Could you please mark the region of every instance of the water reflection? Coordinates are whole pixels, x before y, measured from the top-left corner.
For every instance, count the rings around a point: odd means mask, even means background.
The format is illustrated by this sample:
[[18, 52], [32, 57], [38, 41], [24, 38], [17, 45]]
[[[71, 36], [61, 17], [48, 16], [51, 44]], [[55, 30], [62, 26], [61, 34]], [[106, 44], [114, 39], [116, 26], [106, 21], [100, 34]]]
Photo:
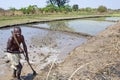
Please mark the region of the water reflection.
[[56, 22], [52, 22], [48, 23], [50, 29], [55, 30], [68, 31], [74, 31], [74, 29], [69, 27], [67, 23], [67, 20], [66, 22], [62, 21], [54, 21]]
[[120, 19], [120, 17], [108, 17], [104, 20], [113, 21], [119, 21]]
[[111, 25], [116, 24], [114, 22], [100, 21], [86, 20], [78, 19], [80, 20], [71, 20], [65, 21], [67, 20], [63, 21], [57, 21], [51, 22], [41, 23], [35, 24], [32, 26], [42, 27], [43, 28], [47, 28], [55, 30], [69, 31], [72, 32], [79, 32], [86, 33], [91, 35], [95, 35], [100, 32], [104, 30], [106, 30], [104, 29]]
[[93, 35], [95, 35], [104, 30], [111, 25], [116, 24], [114, 22], [100, 21], [86, 20], [71, 20], [73, 21], [69, 21], [68, 25], [70, 25], [68, 26], [74, 28], [76, 32], [80, 32], [87, 33]]

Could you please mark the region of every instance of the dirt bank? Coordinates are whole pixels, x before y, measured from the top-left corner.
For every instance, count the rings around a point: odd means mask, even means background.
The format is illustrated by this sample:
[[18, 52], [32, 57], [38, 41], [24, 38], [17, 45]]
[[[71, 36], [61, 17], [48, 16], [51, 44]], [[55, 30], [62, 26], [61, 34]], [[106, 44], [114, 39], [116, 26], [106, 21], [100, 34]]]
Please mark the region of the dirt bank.
[[[50, 73], [48, 77], [49, 79], [50, 80], [120, 80], [120, 50], [119, 52], [120, 44], [120, 22], [117, 23], [117, 24], [108, 28], [102, 32], [86, 42], [87, 43], [84, 43], [80, 46], [73, 50], [65, 60], [64, 62], [60, 64], [54, 63], [54, 65], [52, 68]], [[36, 76], [34, 80], [45, 80], [49, 70], [50, 70], [51, 65], [49, 65]]]

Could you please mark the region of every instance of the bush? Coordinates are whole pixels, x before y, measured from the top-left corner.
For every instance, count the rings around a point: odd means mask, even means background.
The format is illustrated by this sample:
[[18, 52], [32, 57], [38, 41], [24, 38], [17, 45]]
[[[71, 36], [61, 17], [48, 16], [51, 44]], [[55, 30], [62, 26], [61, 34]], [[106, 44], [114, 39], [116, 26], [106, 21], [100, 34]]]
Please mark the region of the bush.
[[75, 11], [77, 11], [79, 8], [77, 4], [76, 4], [74, 5], [73, 5], [72, 9]]
[[99, 6], [97, 10], [101, 13], [106, 12], [107, 12], [107, 8], [104, 6]]

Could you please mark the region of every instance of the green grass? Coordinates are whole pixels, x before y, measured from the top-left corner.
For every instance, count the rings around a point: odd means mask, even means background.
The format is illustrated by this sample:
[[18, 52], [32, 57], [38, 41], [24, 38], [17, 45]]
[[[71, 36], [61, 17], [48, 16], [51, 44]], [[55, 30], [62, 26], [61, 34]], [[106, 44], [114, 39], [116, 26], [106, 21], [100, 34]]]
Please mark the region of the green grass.
[[[2, 26], [16, 24], [29, 22], [36, 21], [48, 20], [61, 18], [72, 17], [82, 17], [91, 15], [95, 15], [95, 13], [81, 12], [71, 12], [67, 13], [63, 13], [49, 14], [44, 14], [30, 15], [15, 16], [0, 16], [0, 26]], [[114, 16], [120, 17], [120, 14], [119, 13], [116, 13], [112, 14], [108, 14], [106, 15], [113, 16], [116, 17]], [[100, 18], [94, 18], [94, 20], [100, 20], [101, 21], [105, 19], [106, 18], [102, 17]]]
[[76, 17], [76, 15], [68, 14], [53, 14], [55, 15], [51, 14], [43, 14], [41, 15], [30, 15], [16, 16], [1, 16], [0, 19], [0, 26], [2, 26], [14, 24], [24, 23], [34, 21], [47, 20], [59, 18], [70, 17]]
[[98, 18], [87, 18], [85, 19], [90, 20], [101, 21], [105, 21], [105, 17], [100, 17]]
[[112, 17], [120, 17], [120, 12], [114, 12], [116, 13], [108, 14], [108, 15]]

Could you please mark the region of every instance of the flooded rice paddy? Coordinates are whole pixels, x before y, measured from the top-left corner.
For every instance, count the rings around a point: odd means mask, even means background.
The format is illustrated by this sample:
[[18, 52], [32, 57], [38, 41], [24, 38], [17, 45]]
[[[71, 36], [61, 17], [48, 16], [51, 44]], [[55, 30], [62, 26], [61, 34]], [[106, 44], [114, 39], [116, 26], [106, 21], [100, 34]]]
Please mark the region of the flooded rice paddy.
[[[30, 62], [32, 63], [39, 64], [39, 63], [43, 65], [39, 66], [38, 64], [36, 68], [43, 69], [45, 65], [49, 64], [50, 63], [52, 62], [50, 61], [56, 60], [57, 62], [61, 62], [66, 57], [70, 51], [72, 51], [75, 47], [79, 46], [79, 45], [87, 40], [86, 38], [85, 40], [85, 38], [72, 35], [68, 34], [65, 34], [61, 32], [52, 31], [39, 29], [27, 27], [25, 26], [20, 26], [22, 30], [22, 34], [24, 35], [25, 39], [28, 49], [29, 56], [30, 58]], [[12, 32], [13, 28], [7, 28], [5, 29], [1, 29], [0, 32], [0, 46], [1, 44], [0, 48], [0, 52], [1, 54], [0, 59], [2, 63], [0, 64], [3, 64], [4, 62], [4, 65], [1, 65], [0, 67], [3, 67], [1, 68], [0, 69], [5, 68], [6, 64], [5, 66], [5, 61], [7, 60], [7, 57], [4, 51], [6, 50], [7, 41], [9, 37], [10, 35], [11, 37], [11, 30]], [[1, 72], [2, 75], [5, 72]], [[22, 62], [25, 62], [23, 59]]]
[[[114, 24], [116, 23], [104, 21], [100, 21], [84, 20], [71, 20], [67, 21], [58, 21], [50, 22], [46, 23], [32, 24], [34, 26], [46, 28], [54, 30], [54, 31], [44, 29], [40, 29], [27, 26], [28, 25], [20, 26], [22, 30], [22, 34], [24, 35], [25, 39], [27, 45], [30, 58], [30, 62], [36, 64], [42, 64], [35, 67], [41, 69], [43, 68], [52, 61], [56, 60], [56, 62], [60, 62], [64, 60], [70, 52], [81, 44], [87, 41], [87, 37], [86, 39], [85, 37], [72, 34], [66, 33], [60, 31], [56, 31], [59, 30], [68, 31], [72, 33], [73, 32], [81, 32], [93, 35], [95, 35], [102, 31], [109, 26]], [[0, 75], [3, 74], [4, 74], [4, 71], [2, 70], [3, 66], [5, 68], [6, 64], [5, 66], [4, 62], [6, 59], [7, 58], [5, 52], [4, 52], [6, 48], [8, 38], [11, 36], [11, 32], [13, 29], [13, 27], [9, 28], [0, 29], [0, 56], [1, 54], [0, 59], [1, 60], [0, 64], [4, 64], [2, 65], [0, 65], [0, 69], [1, 69]]]
[[53, 29], [54, 30], [61, 30], [73, 32], [79, 32], [86, 33], [92, 35], [96, 35], [97, 34], [109, 26], [115, 23], [113, 22], [104, 21], [100, 21], [86, 20], [71, 20], [67, 21], [57, 21], [45, 23], [40, 23], [32, 25], [38, 27]]

